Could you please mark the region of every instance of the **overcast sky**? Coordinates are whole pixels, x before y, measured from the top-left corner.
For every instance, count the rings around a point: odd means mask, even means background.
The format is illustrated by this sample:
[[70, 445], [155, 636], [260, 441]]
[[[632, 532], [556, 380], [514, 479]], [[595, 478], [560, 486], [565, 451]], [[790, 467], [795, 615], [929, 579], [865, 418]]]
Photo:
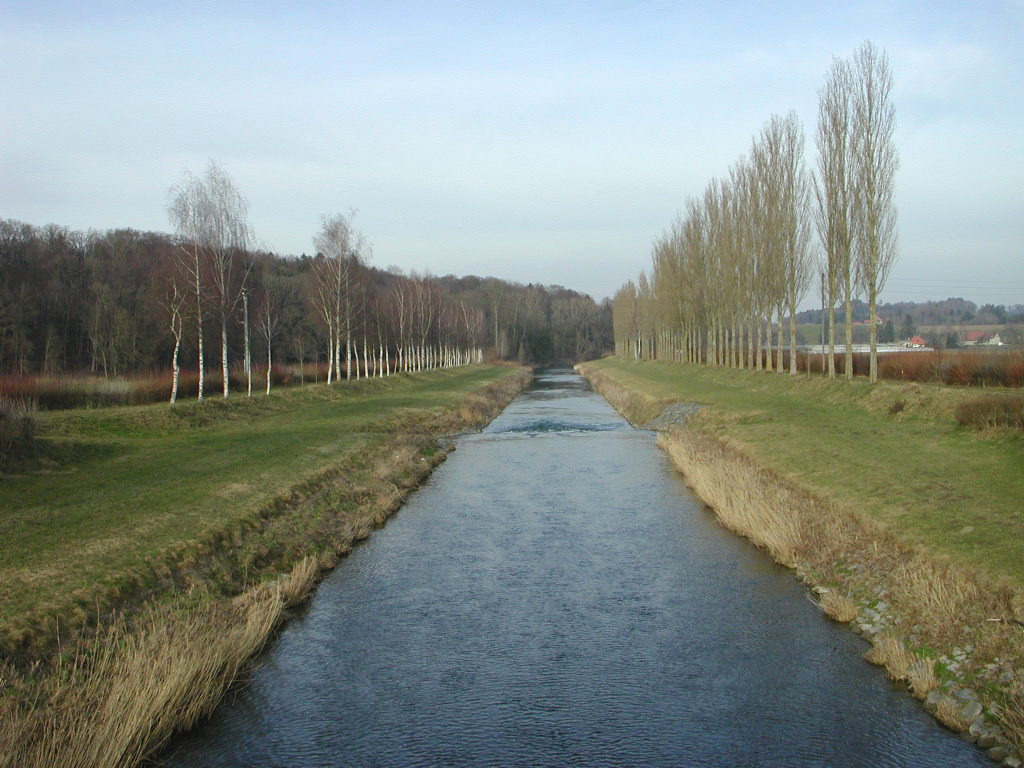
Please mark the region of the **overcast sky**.
[[797, 110], [808, 137], [808, 162], [813, 165], [817, 93], [834, 56], [847, 57], [867, 38], [888, 52], [894, 74], [901, 168], [897, 178], [900, 255], [882, 299], [936, 299], [959, 295], [979, 302], [1024, 303], [1024, 1], [878, 2], [423, 2], [62, 2], [3, 0], [0, 20], [0, 217], [80, 229], [125, 227], [168, 232], [167, 189], [214, 158], [250, 200], [251, 225], [268, 248], [283, 254], [309, 253], [322, 215], [357, 209], [356, 225], [372, 243], [374, 265], [565, 285], [603, 298], [649, 265], [651, 240], [666, 228], [689, 195], [699, 195], [711, 177], [725, 174], [771, 114]]

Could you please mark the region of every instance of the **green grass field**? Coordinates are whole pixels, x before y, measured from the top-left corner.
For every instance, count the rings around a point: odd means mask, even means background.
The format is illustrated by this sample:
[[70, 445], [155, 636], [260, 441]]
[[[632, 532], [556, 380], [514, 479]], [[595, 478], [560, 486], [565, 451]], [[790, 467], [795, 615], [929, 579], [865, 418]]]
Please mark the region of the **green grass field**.
[[[585, 365], [658, 402], [649, 404], [649, 416], [661, 409], [657, 406], [676, 401], [699, 402], [708, 405], [694, 423], [731, 444], [801, 488], [879, 522], [904, 539], [988, 573], [1019, 588], [1024, 586], [1024, 439], [1017, 433], [1001, 432], [981, 433], [957, 426], [952, 416], [956, 403], [979, 393], [955, 388], [919, 384], [849, 382], [670, 363], [640, 363], [611, 358]], [[897, 414], [889, 411], [898, 400], [904, 405]]]
[[458, 405], [463, 397], [490, 382], [517, 373], [513, 367], [480, 365], [464, 368], [284, 390], [249, 400], [237, 395], [225, 403], [213, 397], [206, 404], [157, 405], [42, 413], [38, 436], [50, 460], [16, 468], [0, 478], [0, 621], [64, 598], [130, 568], [172, 546], [252, 512], [371, 441], [382, 440], [407, 417]]

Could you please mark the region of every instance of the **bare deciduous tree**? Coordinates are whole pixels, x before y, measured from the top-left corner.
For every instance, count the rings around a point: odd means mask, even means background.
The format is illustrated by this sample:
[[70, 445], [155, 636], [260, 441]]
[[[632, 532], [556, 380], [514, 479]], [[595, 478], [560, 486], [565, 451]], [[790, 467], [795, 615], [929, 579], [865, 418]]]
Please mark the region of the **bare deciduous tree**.
[[825, 263], [824, 293], [827, 310], [828, 340], [828, 377], [836, 377], [835, 350], [835, 306], [841, 294], [845, 312], [845, 376], [852, 379], [852, 302], [854, 295], [852, 259], [854, 184], [852, 169], [852, 73], [848, 60], [835, 59], [824, 86], [819, 92], [819, 110], [817, 132], [818, 166], [815, 188], [816, 201], [815, 218]]
[[221, 325], [221, 361], [224, 398], [229, 394], [228, 340], [227, 329], [230, 316], [238, 303], [244, 276], [240, 280], [235, 269], [235, 260], [238, 255], [245, 253], [252, 239], [248, 219], [248, 204], [227, 174], [212, 160], [203, 177], [198, 179], [187, 172], [184, 183], [171, 189], [172, 201], [168, 212], [179, 236], [182, 251], [181, 268], [194, 285], [199, 355], [199, 400], [203, 398], [204, 367], [203, 338], [203, 304], [208, 291]]
[[331, 217], [323, 216], [321, 230], [314, 238], [314, 244], [320, 254], [314, 263], [313, 269], [318, 307], [328, 327], [329, 335], [329, 381], [332, 370], [335, 377], [339, 377], [341, 369], [341, 346], [343, 338], [346, 348], [346, 378], [351, 378], [353, 334], [362, 309], [357, 288], [366, 240], [351, 227], [354, 214], [345, 215], [337, 214]]
[[176, 403], [179, 385], [180, 373], [179, 356], [183, 334], [183, 325], [185, 306], [185, 294], [179, 287], [177, 281], [172, 279], [166, 306], [169, 314], [169, 323], [171, 332], [174, 338], [174, 346], [172, 356], [172, 385], [169, 402], [172, 406]]
[[268, 282], [263, 293], [259, 298], [256, 312], [255, 325], [266, 346], [266, 394], [270, 395], [271, 387], [273, 359], [272, 350], [274, 339], [280, 324], [281, 306], [282, 302], [281, 291], [273, 283]]
[[858, 280], [867, 297], [869, 308], [870, 338], [870, 361], [869, 376], [872, 383], [877, 382], [877, 334], [879, 321], [876, 313], [877, 297], [886, 281], [897, 254], [896, 215], [893, 199], [895, 174], [900, 163], [893, 139], [895, 124], [895, 111], [891, 99], [893, 80], [887, 56], [870, 42], [865, 42], [855, 54], [853, 60], [854, 85], [853, 106], [853, 168], [856, 191], [855, 226], [855, 252]]

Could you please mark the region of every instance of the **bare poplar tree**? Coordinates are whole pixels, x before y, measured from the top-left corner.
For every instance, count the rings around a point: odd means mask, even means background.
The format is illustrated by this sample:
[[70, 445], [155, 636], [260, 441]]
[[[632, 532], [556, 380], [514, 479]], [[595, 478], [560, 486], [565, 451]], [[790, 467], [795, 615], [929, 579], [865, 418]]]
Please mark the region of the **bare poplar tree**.
[[817, 132], [818, 166], [815, 187], [816, 204], [815, 217], [819, 237], [823, 247], [825, 267], [824, 292], [828, 315], [828, 377], [836, 377], [835, 350], [835, 307], [841, 293], [845, 311], [845, 376], [852, 379], [852, 301], [854, 297], [852, 254], [853, 229], [854, 179], [852, 171], [852, 104], [853, 78], [849, 61], [834, 59], [827, 81], [819, 93], [819, 108]]
[[893, 80], [887, 56], [868, 40], [855, 54], [853, 60], [854, 83], [853, 110], [853, 170], [856, 184], [855, 253], [858, 279], [868, 298], [870, 331], [870, 382], [877, 383], [877, 342], [878, 320], [876, 309], [878, 295], [885, 283], [897, 255], [896, 214], [894, 203], [894, 179], [899, 163], [898, 154], [894, 144], [895, 112], [891, 99]]
[[782, 166], [780, 174], [783, 188], [782, 201], [783, 208], [780, 212], [784, 290], [789, 322], [790, 374], [797, 375], [797, 330], [796, 317], [797, 307], [809, 288], [812, 274], [809, 247], [809, 218], [810, 186], [804, 163], [804, 139], [802, 127], [795, 112], [790, 112], [786, 117], [780, 119], [781, 143], [780, 161]]

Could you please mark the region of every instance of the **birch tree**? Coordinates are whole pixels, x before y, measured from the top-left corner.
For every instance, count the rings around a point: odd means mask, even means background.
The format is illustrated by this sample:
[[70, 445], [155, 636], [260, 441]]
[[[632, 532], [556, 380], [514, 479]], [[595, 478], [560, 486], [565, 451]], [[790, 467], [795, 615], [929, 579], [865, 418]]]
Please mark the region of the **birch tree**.
[[273, 358], [272, 352], [273, 342], [279, 328], [282, 302], [280, 292], [272, 283], [268, 283], [259, 299], [255, 320], [256, 329], [262, 338], [266, 346], [266, 394], [270, 395], [271, 389]]
[[180, 374], [179, 356], [183, 334], [183, 325], [185, 306], [185, 294], [179, 287], [177, 281], [172, 278], [170, 289], [170, 294], [167, 299], [167, 308], [169, 316], [169, 325], [174, 341], [172, 357], [172, 384], [169, 402], [172, 406], [176, 404], [179, 386]]
[[208, 295], [217, 313], [221, 328], [221, 362], [224, 398], [229, 395], [228, 338], [227, 330], [229, 319], [239, 300], [244, 277], [240, 281], [235, 270], [235, 259], [246, 252], [252, 238], [248, 220], [248, 204], [227, 174], [212, 160], [203, 177], [199, 179], [186, 172], [185, 182], [171, 190], [172, 200], [169, 210], [170, 218], [178, 233], [183, 257], [180, 264], [194, 286], [199, 358], [199, 401], [204, 397], [203, 305]]
[[215, 163], [211, 162], [206, 172], [205, 183], [208, 189], [207, 232], [206, 246], [209, 254], [211, 281], [215, 305], [220, 323], [221, 339], [221, 366], [223, 381], [223, 397], [227, 398], [230, 390], [228, 339], [229, 320], [240, 302], [249, 268], [248, 262], [244, 268], [244, 274], [240, 276], [236, 269], [238, 258], [244, 257], [252, 240], [251, 232], [248, 222], [248, 203], [225, 172]]
[[202, 403], [205, 393], [204, 306], [204, 253], [203, 244], [206, 239], [206, 229], [205, 212], [208, 208], [208, 197], [206, 188], [201, 180], [186, 172], [184, 183], [171, 189], [172, 201], [168, 210], [170, 219], [178, 234], [178, 267], [189, 284], [196, 326], [198, 365], [198, 377], [197, 400]]
[[315, 300], [328, 328], [329, 340], [329, 381], [332, 371], [337, 379], [341, 370], [341, 346], [344, 339], [346, 363], [346, 378], [351, 378], [353, 336], [361, 308], [357, 294], [359, 275], [365, 246], [364, 239], [352, 227], [353, 214], [345, 215], [323, 216], [321, 230], [313, 239], [319, 254], [313, 265]]

